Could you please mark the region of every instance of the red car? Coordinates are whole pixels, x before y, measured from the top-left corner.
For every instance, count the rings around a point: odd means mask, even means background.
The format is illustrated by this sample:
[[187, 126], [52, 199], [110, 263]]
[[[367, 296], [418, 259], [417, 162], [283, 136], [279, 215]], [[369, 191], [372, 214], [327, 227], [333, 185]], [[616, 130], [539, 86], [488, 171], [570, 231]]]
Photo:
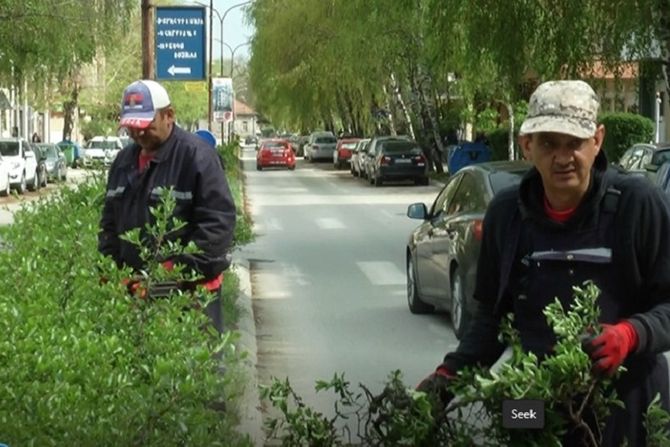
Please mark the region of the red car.
[[336, 149], [333, 154], [333, 159], [335, 169], [340, 169], [347, 165], [351, 159], [353, 150], [360, 139], [358, 138], [348, 138], [339, 140], [337, 144]]
[[296, 166], [296, 162], [295, 155], [288, 140], [267, 140], [263, 141], [257, 153], [257, 160], [256, 167], [260, 172], [263, 168], [272, 167], [286, 167], [290, 170], [294, 170]]

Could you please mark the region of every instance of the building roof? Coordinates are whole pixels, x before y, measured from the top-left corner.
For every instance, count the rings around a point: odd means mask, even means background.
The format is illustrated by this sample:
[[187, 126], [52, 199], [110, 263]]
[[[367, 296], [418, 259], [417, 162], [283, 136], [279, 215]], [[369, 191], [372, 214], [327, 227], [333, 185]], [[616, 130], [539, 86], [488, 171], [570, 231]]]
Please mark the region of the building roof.
[[637, 79], [639, 72], [638, 64], [635, 62], [622, 62], [614, 69], [605, 66], [602, 61], [595, 61], [583, 70], [583, 75], [592, 79], [611, 79], [618, 78], [623, 80], [628, 79]]
[[247, 104], [237, 99], [235, 99], [235, 105], [234, 103], [235, 110], [235, 114], [238, 115], [256, 115], [256, 112]]

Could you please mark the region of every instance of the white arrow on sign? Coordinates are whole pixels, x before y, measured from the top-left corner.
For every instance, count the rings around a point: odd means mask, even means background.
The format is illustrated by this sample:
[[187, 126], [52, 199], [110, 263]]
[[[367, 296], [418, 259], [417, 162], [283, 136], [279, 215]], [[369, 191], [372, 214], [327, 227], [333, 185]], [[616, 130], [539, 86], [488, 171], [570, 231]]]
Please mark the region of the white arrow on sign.
[[176, 67], [172, 64], [167, 70], [169, 74], [173, 76], [177, 74], [187, 74], [185, 75], [191, 74], [191, 68], [189, 67]]

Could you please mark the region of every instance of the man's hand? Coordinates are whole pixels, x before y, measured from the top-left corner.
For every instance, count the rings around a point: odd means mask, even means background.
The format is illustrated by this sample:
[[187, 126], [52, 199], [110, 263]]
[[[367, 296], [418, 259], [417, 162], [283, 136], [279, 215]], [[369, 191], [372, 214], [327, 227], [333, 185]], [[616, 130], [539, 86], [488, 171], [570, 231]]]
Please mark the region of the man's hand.
[[440, 410], [444, 410], [446, 407], [455, 396], [447, 389], [449, 384], [455, 377], [451, 372], [442, 366], [440, 366], [435, 371], [420, 382], [416, 387], [417, 391], [423, 392], [430, 396], [433, 396], [440, 406]]
[[139, 279], [129, 278], [125, 278], [121, 280], [121, 284], [126, 287], [130, 295], [138, 297], [142, 299], [147, 299], [147, 290], [143, 287], [141, 282]]
[[625, 360], [628, 355], [637, 347], [638, 341], [638, 335], [632, 324], [626, 321], [624, 321], [615, 325], [603, 324], [601, 334], [587, 337], [582, 340], [582, 348], [590, 357], [593, 363], [592, 369], [595, 374], [610, 376], [614, 374], [618, 368]]

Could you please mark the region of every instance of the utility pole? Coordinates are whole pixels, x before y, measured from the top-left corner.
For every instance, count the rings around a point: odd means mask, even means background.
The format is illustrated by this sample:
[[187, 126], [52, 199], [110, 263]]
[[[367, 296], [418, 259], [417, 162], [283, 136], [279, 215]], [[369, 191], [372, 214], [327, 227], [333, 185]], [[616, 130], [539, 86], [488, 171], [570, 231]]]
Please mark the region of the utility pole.
[[142, 0], [141, 8], [142, 10], [142, 75], [143, 79], [155, 79], [155, 65], [154, 61], [155, 57], [154, 52], [154, 9], [151, 0]]
[[213, 0], [210, 0], [209, 13], [209, 28], [210, 26], [209, 35], [209, 53], [207, 61], [208, 71], [207, 81], [208, 83], [208, 130], [211, 131], [212, 129], [213, 114], [212, 93], [213, 88], [212, 69], [213, 40], [213, 10], [214, 12], [213, 4]]

